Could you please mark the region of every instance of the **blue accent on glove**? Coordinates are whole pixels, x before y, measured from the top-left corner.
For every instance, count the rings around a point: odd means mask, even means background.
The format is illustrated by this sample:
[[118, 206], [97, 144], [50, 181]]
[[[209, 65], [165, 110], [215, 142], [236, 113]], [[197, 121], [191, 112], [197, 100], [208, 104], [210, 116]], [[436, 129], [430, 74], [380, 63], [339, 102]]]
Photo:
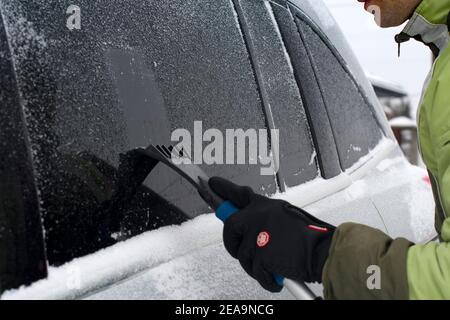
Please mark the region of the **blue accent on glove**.
[[223, 222], [225, 222], [230, 216], [240, 210], [229, 201], [224, 201], [216, 210], [216, 217], [218, 218]]
[[274, 278], [278, 285], [283, 286], [284, 286], [284, 282], [285, 278], [282, 276], [275, 274], [273, 274]]

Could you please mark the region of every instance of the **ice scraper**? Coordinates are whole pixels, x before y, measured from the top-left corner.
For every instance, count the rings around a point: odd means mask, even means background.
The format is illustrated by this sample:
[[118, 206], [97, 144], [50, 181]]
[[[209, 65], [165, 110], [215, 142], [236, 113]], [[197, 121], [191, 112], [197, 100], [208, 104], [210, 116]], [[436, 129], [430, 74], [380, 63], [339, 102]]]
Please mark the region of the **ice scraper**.
[[[163, 145], [150, 145], [149, 147], [136, 149], [137, 152], [147, 156], [164, 164], [176, 172], [180, 175], [196, 188], [199, 194], [206, 203], [214, 210], [217, 217], [224, 222], [232, 215], [239, 210], [234, 204], [229, 201], [223, 199], [213, 192], [209, 186], [208, 182], [209, 178], [200, 167], [192, 163], [190, 159], [183, 153], [183, 150], [174, 149], [173, 147], [167, 147]], [[279, 275], [274, 275], [276, 282], [281, 285], [286, 287], [297, 299], [306, 300], [316, 299], [314, 294], [304, 283], [300, 283], [283, 277]]]

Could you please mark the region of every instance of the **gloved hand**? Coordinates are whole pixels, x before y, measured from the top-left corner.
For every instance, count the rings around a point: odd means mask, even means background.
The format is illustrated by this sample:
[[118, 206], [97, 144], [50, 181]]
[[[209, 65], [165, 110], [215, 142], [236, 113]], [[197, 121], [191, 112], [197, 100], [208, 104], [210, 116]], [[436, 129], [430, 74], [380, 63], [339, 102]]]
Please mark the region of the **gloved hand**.
[[239, 186], [222, 178], [214, 177], [209, 180], [209, 184], [213, 191], [226, 200], [230, 201], [240, 210], [225, 221], [223, 232], [223, 238], [225, 247], [230, 254], [239, 261], [241, 265], [248, 274], [259, 282], [262, 287], [272, 292], [280, 292], [282, 287], [276, 283], [273, 274], [277, 274], [293, 280], [309, 282], [321, 282], [322, 270], [328, 255], [328, 253], [335, 227], [315, 218], [303, 210], [293, 206], [286, 201], [271, 199], [254, 193], [251, 188]]

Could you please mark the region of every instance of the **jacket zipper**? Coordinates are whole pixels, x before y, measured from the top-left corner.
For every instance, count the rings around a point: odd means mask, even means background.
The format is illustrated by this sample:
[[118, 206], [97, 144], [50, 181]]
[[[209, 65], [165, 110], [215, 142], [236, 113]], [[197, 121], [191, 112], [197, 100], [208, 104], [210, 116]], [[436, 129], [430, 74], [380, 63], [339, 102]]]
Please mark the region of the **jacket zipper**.
[[442, 201], [441, 194], [440, 186], [438, 181], [434, 176], [432, 173], [430, 173], [433, 180], [436, 186], [438, 195], [439, 202], [442, 212], [444, 216], [444, 220], [447, 219], [447, 215], [445, 209], [445, 208]]
[[410, 36], [404, 32], [398, 33], [400, 34], [395, 35], [395, 41], [398, 45], [398, 57], [400, 57], [401, 51], [401, 44], [410, 40], [411, 38], [411, 36]]
[[[417, 122], [417, 133], [418, 145], [419, 153], [423, 160], [423, 154], [421, 146], [420, 135], [420, 115], [423, 104], [423, 101], [425, 97], [426, 91], [433, 77], [436, 63], [437, 63], [438, 58], [436, 58], [432, 65], [430, 73], [427, 78], [427, 80], [424, 86], [423, 94], [420, 100], [419, 106], [416, 114]], [[441, 196], [441, 191], [440, 186], [438, 180], [435, 178], [434, 173], [433, 175], [429, 169], [428, 171], [430, 175], [431, 173], [431, 177], [436, 185], [438, 196], [440, 206], [445, 220], [447, 216], [444, 205], [443, 204]]]
[[[438, 59], [436, 59], [433, 64], [431, 68], [430, 74], [428, 75], [427, 80], [424, 86], [423, 92], [418, 108], [416, 115], [417, 123], [417, 131], [418, 147], [419, 153], [423, 160], [423, 154], [421, 146], [420, 135], [420, 114], [425, 96], [426, 91], [433, 76], [436, 63]], [[438, 197], [440, 206], [445, 220], [447, 216], [444, 205], [443, 204], [441, 196], [441, 191], [440, 186], [438, 181], [432, 173], [431, 173], [429, 169], [428, 171], [431, 176], [430, 178], [433, 179], [437, 189]]]

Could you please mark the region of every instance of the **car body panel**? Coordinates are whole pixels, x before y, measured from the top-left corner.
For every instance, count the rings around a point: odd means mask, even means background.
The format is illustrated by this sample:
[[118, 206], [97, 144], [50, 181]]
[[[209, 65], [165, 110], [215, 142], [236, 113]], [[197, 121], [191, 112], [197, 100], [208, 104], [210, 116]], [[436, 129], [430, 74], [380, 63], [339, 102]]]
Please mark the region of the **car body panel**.
[[[180, 299], [184, 298], [201, 299], [293, 299], [292, 295], [284, 289], [281, 294], [272, 295], [266, 292], [240, 268], [239, 263], [230, 257], [223, 247], [221, 236], [222, 224], [211, 213], [201, 216], [178, 227], [166, 227], [146, 233], [88, 256], [77, 259], [59, 268], [49, 268], [50, 275], [48, 279], [42, 280], [25, 289], [9, 291], [3, 295], [3, 299], [38, 299], [43, 298], [60, 299], [75, 298], [98, 299], [155, 299]], [[396, 212], [387, 211], [386, 214], [397, 215], [397, 220], [390, 220], [379, 211], [372, 201], [372, 196], [377, 194], [377, 182], [389, 186], [388, 193], [394, 188], [399, 188], [405, 192], [409, 192], [412, 185], [418, 184], [423, 177], [423, 170], [412, 167], [402, 157], [395, 144], [385, 140], [370, 156], [351, 173], [333, 181], [315, 181], [291, 189], [284, 193], [275, 196], [302, 206], [312, 214], [331, 223], [338, 224], [350, 221], [370, 225], [394, 236], [396, 232], [415, 240], [431, 239], [433, 235], [431, 215], [426, 215], [418, 222], [412, 218], [408, 199], [397, 199]], [[309, 286], [317, 295], [321, 295], [321, 286], [316, 284]], [[328, 186], [320, 188], [324, 193], [316, 193], [320, 184]], [[394, 227], [405, 225], [405, 230], [398, 230]], [[380, 176], [380, 171], [388, 174], [377, 181]], [[377, 199], [378, 206], [388, 202]], [[420, 213], [426, 213], [426, 201]], [[420, 232], [408, 232], [408, 228], [414, 228]], [[397, 179], [403, 171], [405, 180]], [[75, 279], [79, 279], [78, 287], [73, 285]], [[403, 223], [408, 220], [415, 223]], [[307, 194], [309, 187], [312, 192]], [[426, 182], [422, 181], [426, 189]]]

